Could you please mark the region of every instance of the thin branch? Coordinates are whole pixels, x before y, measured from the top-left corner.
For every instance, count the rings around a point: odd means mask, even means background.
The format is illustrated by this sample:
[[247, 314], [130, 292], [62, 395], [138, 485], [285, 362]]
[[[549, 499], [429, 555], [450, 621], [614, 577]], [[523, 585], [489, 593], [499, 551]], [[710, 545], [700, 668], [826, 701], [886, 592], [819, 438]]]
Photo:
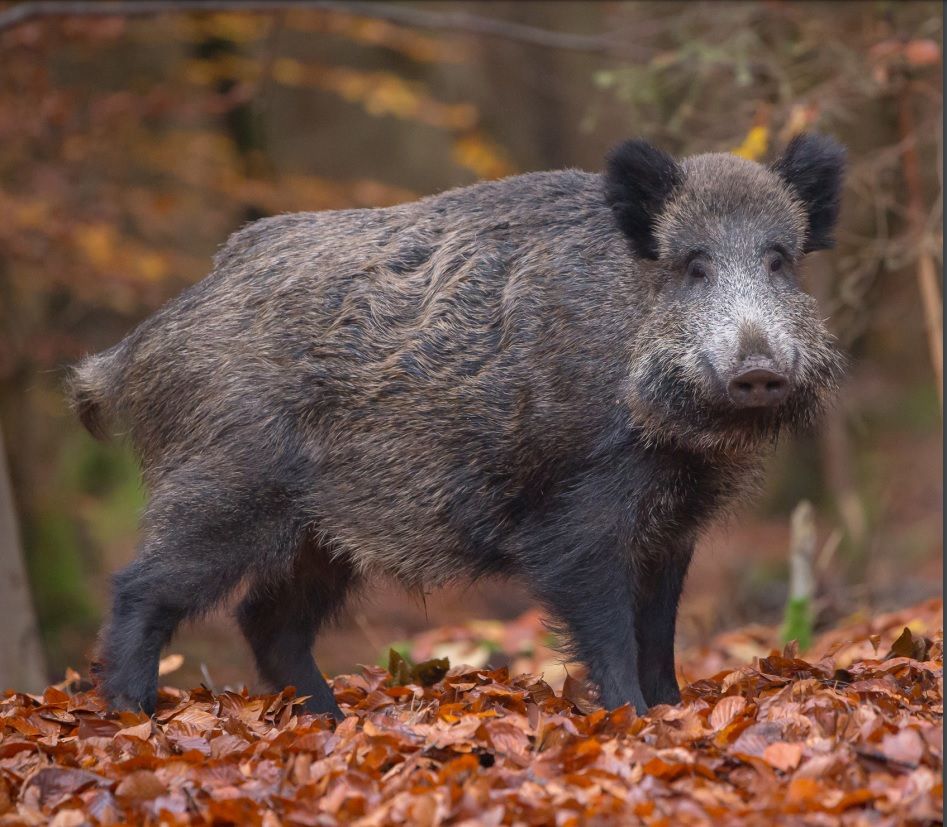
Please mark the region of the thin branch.
[[924, 243], [925, 220], [924, 197], [917, 146], [918, 133], [912, 108], [912, 85], [909, 81], [899, 96], [898, 118], [903, 148], [902, 157], [903, 173], [907, 191], [908, 219], [914, 242], [918, 247], [917, 264], [917, 277], [924, 313], [931, 361], [936, 380], [941, 411], [943, 416], [943, 301], [938, 282], [937, 268], [929, 248]]
[[376, 19], [418, 28], [489, 36], [542, 47], [596, 54], [628, 54], [629, 43], [623, 39], [607, 35], [589, 35], [549, 30], [529, 25], [461, 12], [437, 12], [399, 4], [366, 0], [101, 0], [39, 0], [35, 2], [24, 2], [0, 12], [0, 31], [37, 19], [56, 17], [145, 17], [171, 13], [242, 12], [256, 14], [269, 14], [291, 10], [312, 10], [329, 11]]

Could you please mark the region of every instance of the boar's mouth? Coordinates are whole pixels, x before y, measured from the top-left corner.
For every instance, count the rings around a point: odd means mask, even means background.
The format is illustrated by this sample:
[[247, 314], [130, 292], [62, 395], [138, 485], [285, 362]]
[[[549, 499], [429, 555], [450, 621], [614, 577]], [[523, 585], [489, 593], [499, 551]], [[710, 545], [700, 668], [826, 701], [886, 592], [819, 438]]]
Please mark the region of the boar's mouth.
[[751, 449], [763, 443], [775, 441], [784, 431], [803, 430], [813, 421], [821, 407], [818, 397], [807, 391], [805, 385], [791, 380], [789, 393], [784, 402], [776, 407], [760, 408], [736, 408], [726, 393], [726, 384], [706, 358], [701, 357], [701, 376], [688, 376], [681, 367], [656, 360], [650, 364], [644, 376], [631, 384], [630, 401], [634, 422], [652, 441], [713, 449]]

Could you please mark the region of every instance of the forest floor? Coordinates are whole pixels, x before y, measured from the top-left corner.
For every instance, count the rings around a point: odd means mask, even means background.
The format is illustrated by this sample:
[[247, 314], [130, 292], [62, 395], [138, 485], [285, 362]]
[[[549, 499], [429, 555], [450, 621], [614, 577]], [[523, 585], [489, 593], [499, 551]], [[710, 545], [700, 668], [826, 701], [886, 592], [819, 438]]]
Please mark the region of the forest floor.
[[[433, 631], [403, 647], [412, 656], [435, 658], [413, 665], [394, 652], [388, 670], [373, 665], [334, 679], [335, 696], [348, 717], [338, 725], [303, 712], [292, 690], [262, 696], [236, 691], [162, 689], [155, 718], [129, 712], [110, 717], [97, 694], [74, 672], [41, 695], [10, 693], [0, 697], [0, 825], [169, 824], [429, 825], [732, 824], [892, 825], [940, 823], [942, 817], [943, 603], [930, 601], [905, 610], [843, 624], [821, 636], [803, 660], [793, 645], [775, 649], [776, 629], [754, 626], [730, 632], [680, 656], [686, 683], [681, 706], [658, 706], [642, 717], [626, 707], [609, 712], [595, 706], [576, 677], [551, 667], [543, 627], [533, 612], [510, 624], [470, 624]], [[487, 666], [492, 654], [507, 660], [512, 668]], [[165, 673], [180, 666], [180, 656], [163, 661]]]

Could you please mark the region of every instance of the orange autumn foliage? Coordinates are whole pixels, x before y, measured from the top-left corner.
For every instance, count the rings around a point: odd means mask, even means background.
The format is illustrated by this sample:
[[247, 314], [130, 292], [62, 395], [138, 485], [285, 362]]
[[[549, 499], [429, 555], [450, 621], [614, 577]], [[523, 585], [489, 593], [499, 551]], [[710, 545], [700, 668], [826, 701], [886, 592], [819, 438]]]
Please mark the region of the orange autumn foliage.
[[611, 711], [598, 708], [569, 685], [558, 695], [541, 677], [459, 665], [443, 673], [443, 663], [413, 667], [394, 657], [394, 676], [378, 666], [334, 679], [334, 692], [347, 717], [340, 725], [304, 713], [292, 690], [255, 697], [246, 692], [163, 689], [155, 718], [129, 713], [109, 716], [94, 689], [80, 689], [76, 672], [40, 696], [8, 692], [0, 703], [0, 824], [116, 824], [120, 823], [300, 825], [575, 824], [919, 824], [937, 821], [942, 813], [943, 634], [898, 633], [897, 623], [930, 628], [939, 624], [942, 605], [937, 602], [831, 633], [834, 650], [813, 661], [802, 660], [793, 647], [690, 683], [680, 707], [658, 706], [642, 717], [626, 707]]

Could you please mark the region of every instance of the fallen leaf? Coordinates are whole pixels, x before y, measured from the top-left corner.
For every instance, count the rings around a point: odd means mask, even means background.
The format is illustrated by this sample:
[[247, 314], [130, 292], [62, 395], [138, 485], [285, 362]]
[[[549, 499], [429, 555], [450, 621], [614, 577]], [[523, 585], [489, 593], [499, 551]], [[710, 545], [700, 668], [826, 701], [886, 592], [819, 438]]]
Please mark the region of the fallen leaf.
[[159, 661], [158, 672], [159, 676], [164, 676], [172, 673], [180, 669], [184, 662], [184, 657], [179, 654], [170, 654], [163, 658]]
[[731, 723], [737, 717], [742, 714], [746, 707], [746, 700], [743, 696], [738, 695], [734, 696], [725, 696], [718, 701], [711, 713], [709, 720], [711, 727], [715, 730], [721, 730]]
[[881, 752], [889, 760], [910, 766], [918, 766], [924, 754], [924, 744], [920, 735], [915, 729], [905, 728], [895, 733], [885, 735], [881, 744]]
[[803, 745], [799, 743], [776, 742], [766, 746], [762, 753], [762, 759], [775, 769], [785, 772], [793, 770], [798, 766], [803, 754]]
[[[258, 825], [359, 823], [371, 827], [393, 824], [664, 824], [722, 824], [749, 827], [763, 822], [811, 824], [938, 823], [942, 813], [943, 701], [941, 603], [931, 602], [830, 630], [811, 647], [819, 659], [808, 663], [792, 647], [774, 648], [780, 630], [749, 627], [719, 637], [702, 650], [715, 652], [713, 669], [682, 689], [685, 705], [658, 705], [642, 716], [629, 707], [603, 710], [576, 676], [564, 680], [562, 694], [535, 675], [434, 663], [426, 674], [399, 655], [390, 664], [406, 682], [376, 666], [331, 681], [346, 718], [340, 723], [304, 712], [291, 688], [265, 696], [233, 691], [160, 689], [158, 715], [110, 714], [98, 693], [75, 691], [81, 680], [36, 695], [8, 692], [0, 697], [0, 823], [77, 827], [81, 824], [205, 823]], [[524, 660], [526, 630], [545, 634], [531, 616], [515, 635], [516, 658]], [[872, 635], [901, 640], [889, 658], [878, 661]], [[758, 653], [753, 663], [739, 660], [751, 643]], [[501, 638], [502, 630], [484, 623], [479, 631]], [[535, 667], [548, 658], [537, 641]], [[428, 649], [444, 642], [433, 632]]]
[[165, 785], [152, 770], [138, 770], [124, 777], [116, 788], [115, 793], [118, 798], [137, 799], [152, 799], [168, 791]]
[[62, 767], [46, 767], [41, 769], [27, 781], [25, 787], [36, 789], [39, 794], [39, 799], [41, 804], [56, 800], [65, 796], [71, 796], [91, 786], [103, 786], [110, 783], [108, 779], [101, 775], [84, 770]]

